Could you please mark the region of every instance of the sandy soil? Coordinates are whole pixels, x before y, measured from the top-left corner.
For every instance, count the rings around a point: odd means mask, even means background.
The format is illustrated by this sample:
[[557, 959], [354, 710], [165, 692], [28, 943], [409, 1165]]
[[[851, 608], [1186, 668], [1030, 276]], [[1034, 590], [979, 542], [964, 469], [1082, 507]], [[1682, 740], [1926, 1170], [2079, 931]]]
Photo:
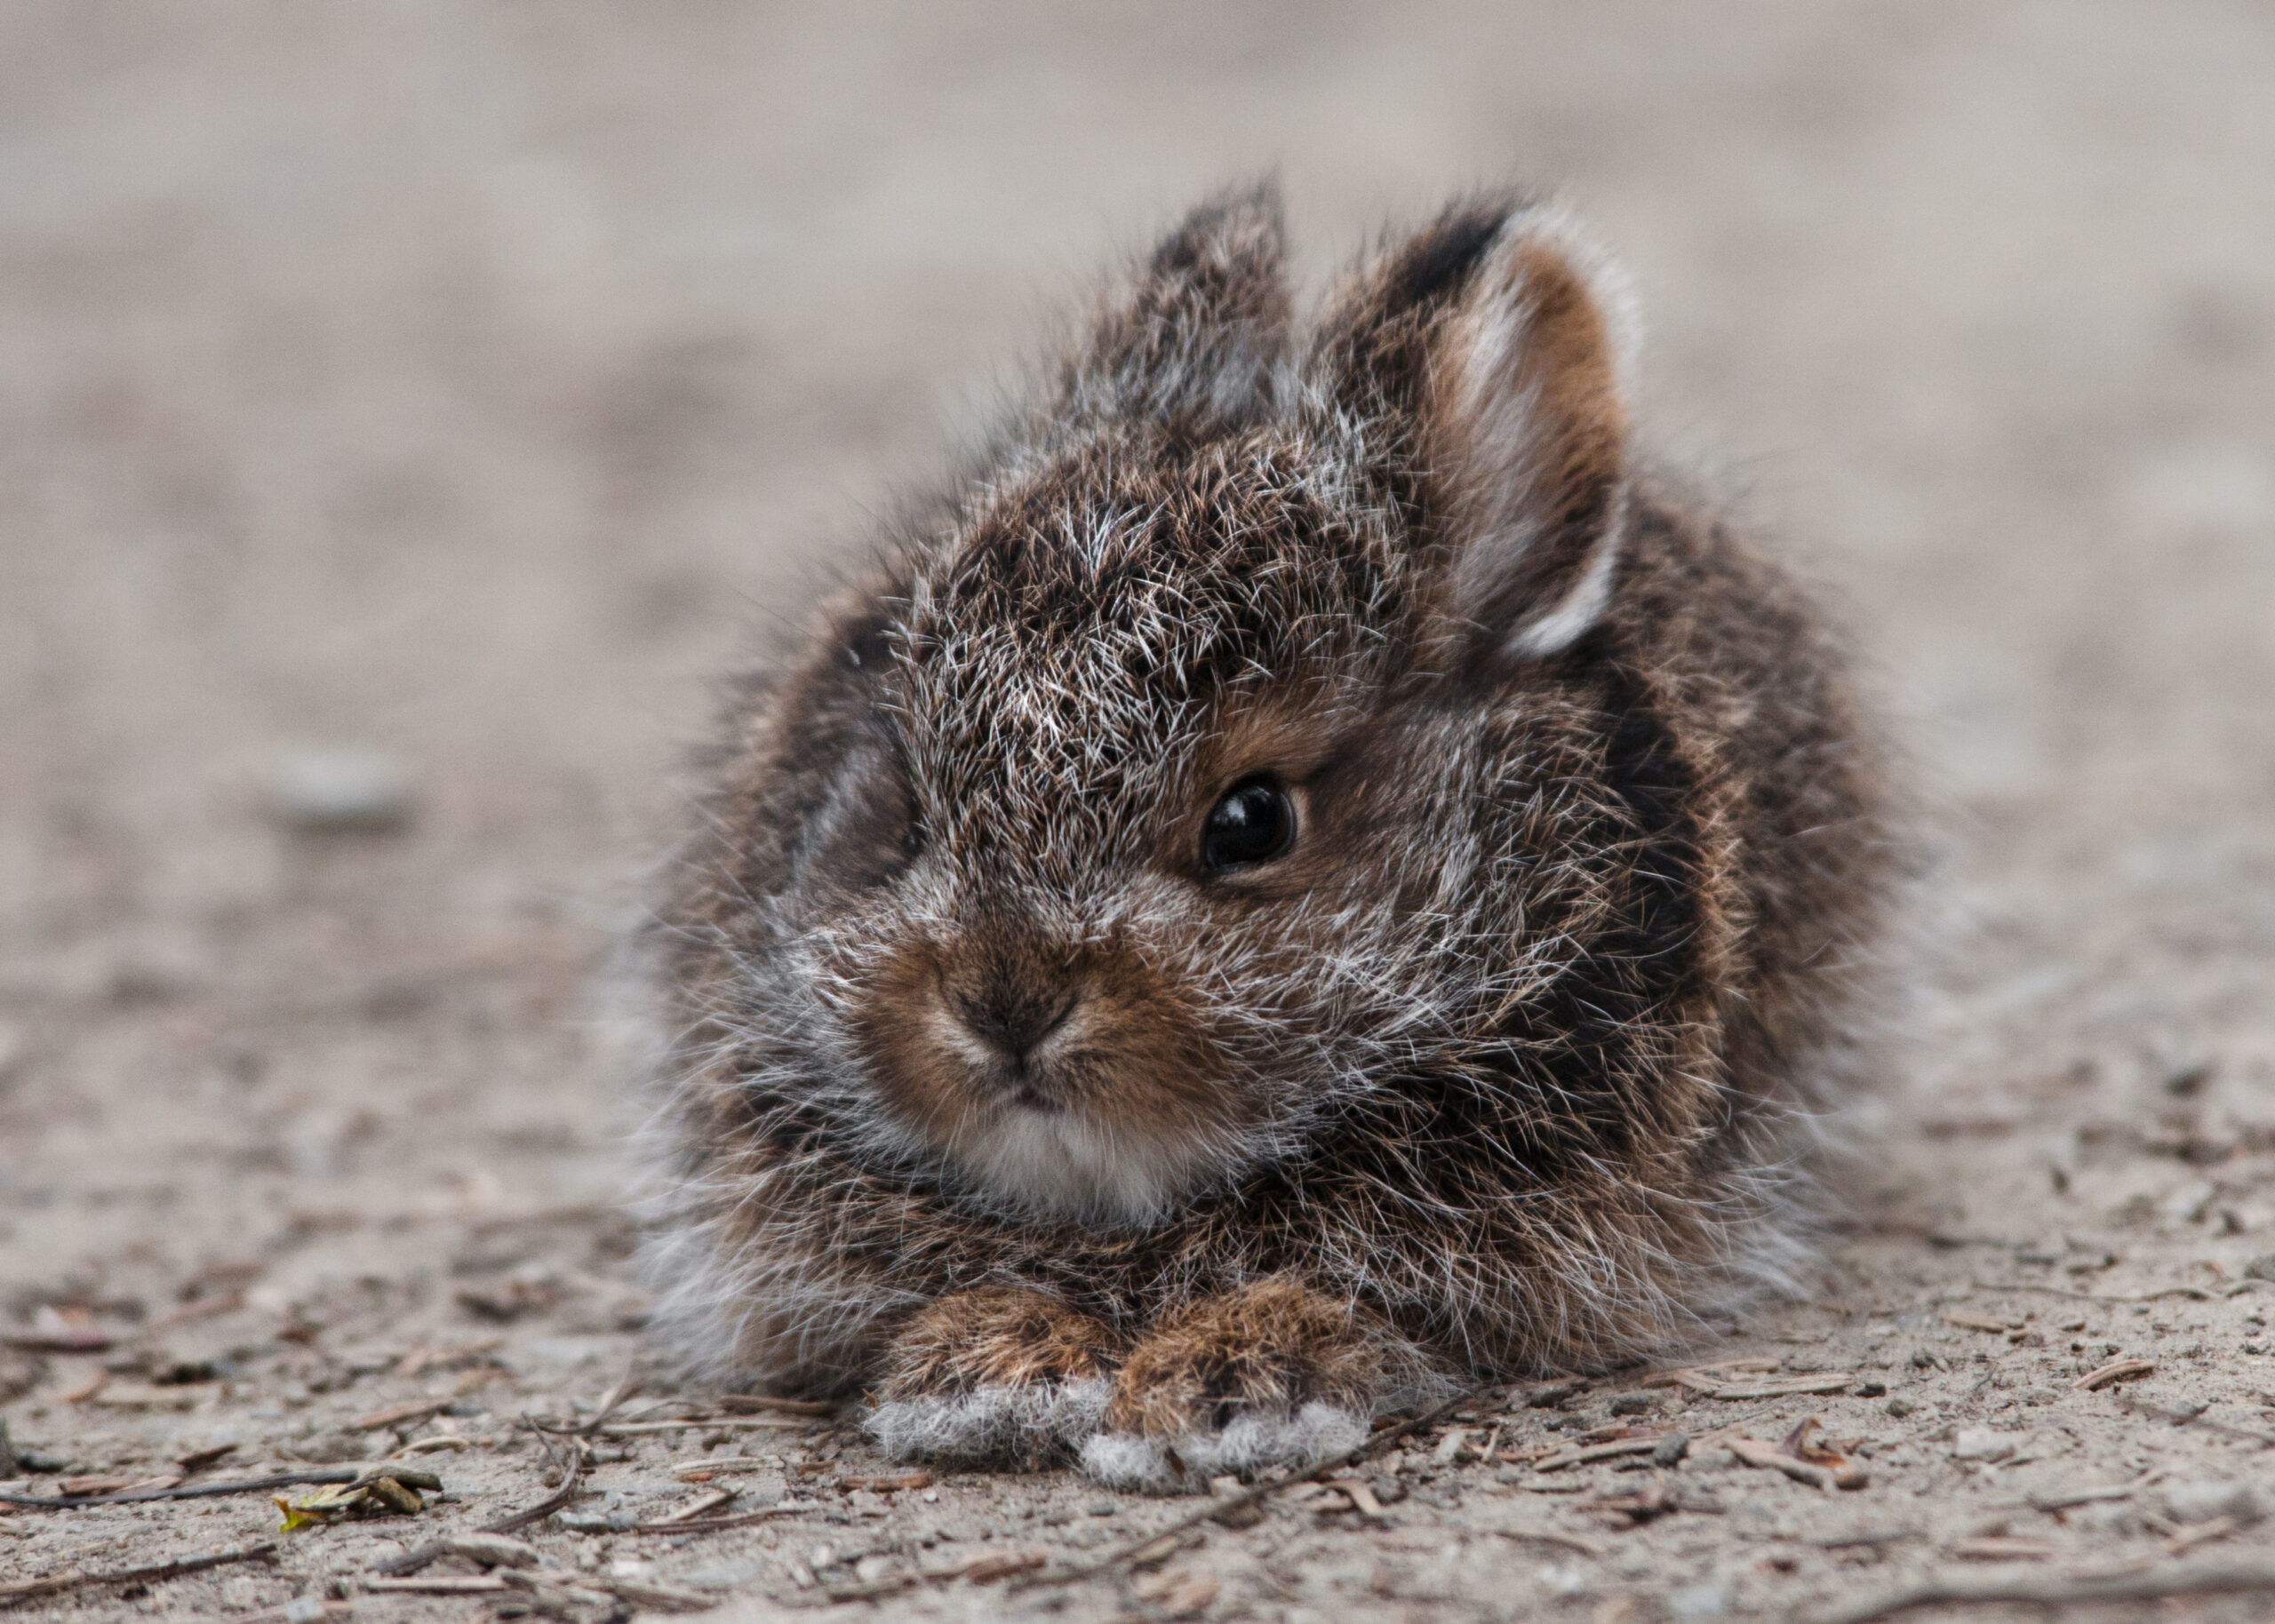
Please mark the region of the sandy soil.
[[[1664, 1388], [1629, 1372], [1541, 1408], [1495, 1396], [1376, 1467], [1381, 1517], [1282, 1497], [1253, 1528], [1211, 1527], [1156, 1567], [1042, 1592], [929, 1580], [882, 1603], [894, 1616], [1640, 1620], [1824, 1612], [1930, 1573], [2040, 1575], [2275, 1550], [2236, 1483], [2275, 1513], [2275, 1341], [2251, 1266], [2275, 1232], [2275, 16], [2250, 4], [1050, 8], [266, 3], [228, 7], [20, 0], [0, 18], [0, 1327], [18, 1341], [108, 1336], [106, 1351], [0, 1351], [0, 1416], [33, 1465], [140, 1483], [231, 1444], [209, 1479], [431, 1446], [449, 1495], [418, 1516], [283, 1535], [260, 1495], [0, 1517], [0, 1581], [279, 1540], [277, 1558], [33, 1610], [308, 1619], [387, 1554], [539, 1500], [544, 1461], [518, 1417], [586, 1413], [639, 1351], [624, 1220], [626, 1083], [595, 988], [611, 932], [678, 814], [675, 767], [706, 711], [706, 684], [940, 448], [1077, 275], [1209, 185], [1276, 165], [1315, 273], [1376, 223], [1480, 178], [1555, 181], [1632, 266], [1653, 321], [1647, 412], [1664, 444], [1722, 474], [1847, 609], [1909, 728], [1944, 832], [1927, 991], [1890, 1095], [1859, 1115], [1856, 1218], [1806, 1302], [1765, 1314], [1692, 1357], [1775, 1364]], [[577, 1518], [529, 1531], [565, 1578], [703, 1588], [750, 1619], [1003, 1553], [1100, 1553], [1183, 1513], [1052, 1477], [849, 1488], [878, 1466], [850, 1433], [794, 1423], [603, 1437]], [[409, 775], [410, 818], [391, 831], [310, 833], [278, 818], [279, 775], [339, 747], [383, 752]], [[1814, 1414], [1871, 1478], [1841, 1493], [1739, 1463], [1716, 1429], [1775, 1441]], [[724, 1449], [742, 1509], [788, 1502], [776, 1520], [701, 1534], [615, 1532], [710, 1491], [672, 1469]], [[1611, 1421], [1697, 1439], [1678, 1467], [1630, 1454], [1544, 1472], [1528, 1453]], [[476, 1619], [499, 1598], [363, 1595], [356, 1619]], [[2154, 1372], [2094, 1393], [2074, 1379], [2119, 1356]], [[447, 1412], [357, 1432], [356, 1418], [427, 1397]]]

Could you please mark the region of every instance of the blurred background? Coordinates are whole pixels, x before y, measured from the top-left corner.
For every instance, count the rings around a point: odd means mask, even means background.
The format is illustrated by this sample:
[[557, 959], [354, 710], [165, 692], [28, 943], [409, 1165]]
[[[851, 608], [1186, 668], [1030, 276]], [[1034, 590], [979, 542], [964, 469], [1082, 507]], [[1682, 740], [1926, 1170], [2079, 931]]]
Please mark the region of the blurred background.
[[1090, 273], [1219, 184], [1275, 171], [1314, 286], [1385, 221], [1417, 219], [1459, 187], [1516, 180], [1560, 191], [1633, 273], [1649, 322], [1642, 417], [1658, 446], [1719, 479], [1848, 616], [1906, 725], [1942, 824], [1952, 939], [1899, 1099], [1995, 1111], [2084, 1055], [2122, 1082], [2205, 1053], [2263, 1095], [2275, 1079], [2275, 12], [2245, 0], [2026, 4], [858, 5], [14, 0], [0, 11], [0, 1286], [100, 1295], [251, 1254], [291, 1293], [404, 1257], [423, 1216], [604, 1201], [625, 1176], [623, 1078], [598, 1040], [590, 989], [610, 935], [680, 816], [680, 763], [707, 718], [709, 684], [943, 449]]

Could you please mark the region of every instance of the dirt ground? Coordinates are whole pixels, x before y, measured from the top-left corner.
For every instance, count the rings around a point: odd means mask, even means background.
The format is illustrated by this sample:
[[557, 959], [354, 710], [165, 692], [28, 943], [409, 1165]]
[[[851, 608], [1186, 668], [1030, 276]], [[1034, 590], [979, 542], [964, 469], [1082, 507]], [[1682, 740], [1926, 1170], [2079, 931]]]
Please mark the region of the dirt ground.
[[[1253, 1527], [1207, 1526], [1156, 1561], [1053, 1588], [943, 1577], [997, 1556], [1101, 1555], [1188, 1512], [1050, 1475], [858, 1487], [882, 1468], [850, 1431], [778, 1415], [596, 1437], [587, 1499], [530, 1529], [558, 1608], [563, 1583], [648, 1610], [658, 1584], [719, 1602], [714, 1616], [1639, 1620], [1827, 1614], [1932, 1574], [2027, 1578], [2275, 1553], [2275, 1335], [2252, 1260], [2275, 1248], [2275, 12], [2235, 4], [994, 7], [18, 0], [0, 12], [0, 1409], [20, 1460], [0, 1492], [52, 1496], [64, 1478], [217, 1481], [411, 1451], [447, 1488], [419, 1514], [283, 1533], [264, 1494], [0, 1515], [0, 1583], [277, 1542], [275, 1559], [24, 1604], [42, 1615], [480, 1620], [531, 1595], [358, 1592], [385, 1556], [539, 1501], [551, 1480], [525, 1416], [584, 1419], [641, 1350], [622, 1191], [633, 1109], [603, 989], [610, 942], [675, 820], [709, 682], [944, 446], [1081, 275], [1212, 185], [1276, 167], [1314, 275], [1377, 224], [1481, 179], [1553, 182], [1632, 267], [1651, 319], [1645, 416], [1662, 446], [1720, 474], [1842, 605], [1908, 729], [1939, 828], [1921, 996], [1889, 1093], [1856, 1114], [1854, 1210], [1808, 1301], [1768, 1310], [1687, 1358], [1768, 1361], [1659, 1386], [1627, 1371], [1539, 1406], [1496, 1392], [1366, 1469], [1378, 1517], [1338, 1493], [1277, 1497]], [[1869, 1481], [1840, 1492], [1743, 1462], [1727, 1429], [1773, 1444], [1813, 1415]], [[1538, 1451], [1610, 1425], [1693, 1445], [1548, 1469]], [[726, 1487], [772, 1518], [698, 1532], [634, 1530]], [[618, 1421], [715, 1415], [700, 1395], [653, 1387]], [[2266, 1597], [2175, 1604], [2181, 1617], [2263, 1617]], [[2076, 1379], [2120, 1357], [2154, 1369], [2089, 1392]]]

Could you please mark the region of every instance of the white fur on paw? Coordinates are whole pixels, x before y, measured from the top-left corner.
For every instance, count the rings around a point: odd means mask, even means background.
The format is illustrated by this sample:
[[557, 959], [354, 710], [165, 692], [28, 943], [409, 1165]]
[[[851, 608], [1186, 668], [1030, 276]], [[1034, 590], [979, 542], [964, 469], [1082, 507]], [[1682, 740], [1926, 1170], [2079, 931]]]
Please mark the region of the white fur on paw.
[[896, 1400], [879, 1405], [864, 1421], [864, 1428], [883, 1453], [892, 1459], [979, 1462], [1029, 1456], [1058, 1445], [1075, 1447], [1096, 1432], [1109, 1397], [1109, 1383], [1100, 1377], [1088, 1379], [982, 1387], [966, 1395]]
[[1243, 1414], [1219, 1430], [1153, 1440], [1133, 1433], [1097, 1432], [1082, 1446], [1081, 1463], [1087, 1475], [1109, 1487], [1162, 1494], [1205, 1492], [1211, 1478], [1225, 1475], [1247, 1477], [1273, 1465], [1304, 1471], [1361, 1447], [1369, 1435], [1365, 1417], [1324, 1403], [1311, 1403], [1290, 1417], [1263, 1419]]

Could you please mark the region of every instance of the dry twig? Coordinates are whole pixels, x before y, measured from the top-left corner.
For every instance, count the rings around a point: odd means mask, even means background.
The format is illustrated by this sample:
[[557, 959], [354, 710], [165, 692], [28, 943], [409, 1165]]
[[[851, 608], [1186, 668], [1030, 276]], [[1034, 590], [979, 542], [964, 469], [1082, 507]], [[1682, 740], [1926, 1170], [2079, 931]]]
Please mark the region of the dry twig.
[[2171, 1596], [2275, 1592], [2275, 1561], [2261, 1559], [2175, 1565], [2160, 1569], [2131, 1569], [2113, 1572], [1993, 1579], [1942, 1577], [1820, 1615], [1816, 1624], [1865, 1624], [1922, 1607], [2024, 1604], [2052, 1607], [2106, 1601], [2151, 1600]]
[[304, 1485], [350, 1484], [365, 1475], [368, 1468], [326, 1468], [268, 1476], [261, 1478], [213, 1482], [80, 1497], [44, 1497], [0, 1495], [0, 1503], [24, 1508], [62, 1510], [97, 1506], [214, 1497], [252, 1493], [270, 1493], [279, 1489]]
[[19, 1603], [84, 1588], [123, 1584], [148, 1585], [215, 1567], [273, 1557], [278, 1547], [272, 1540], [239, 1549], [173, 1559], [144, 1566], [94, 1572], [75, 1572], [0, 1585], [0, 1608], [12, 1607]]

